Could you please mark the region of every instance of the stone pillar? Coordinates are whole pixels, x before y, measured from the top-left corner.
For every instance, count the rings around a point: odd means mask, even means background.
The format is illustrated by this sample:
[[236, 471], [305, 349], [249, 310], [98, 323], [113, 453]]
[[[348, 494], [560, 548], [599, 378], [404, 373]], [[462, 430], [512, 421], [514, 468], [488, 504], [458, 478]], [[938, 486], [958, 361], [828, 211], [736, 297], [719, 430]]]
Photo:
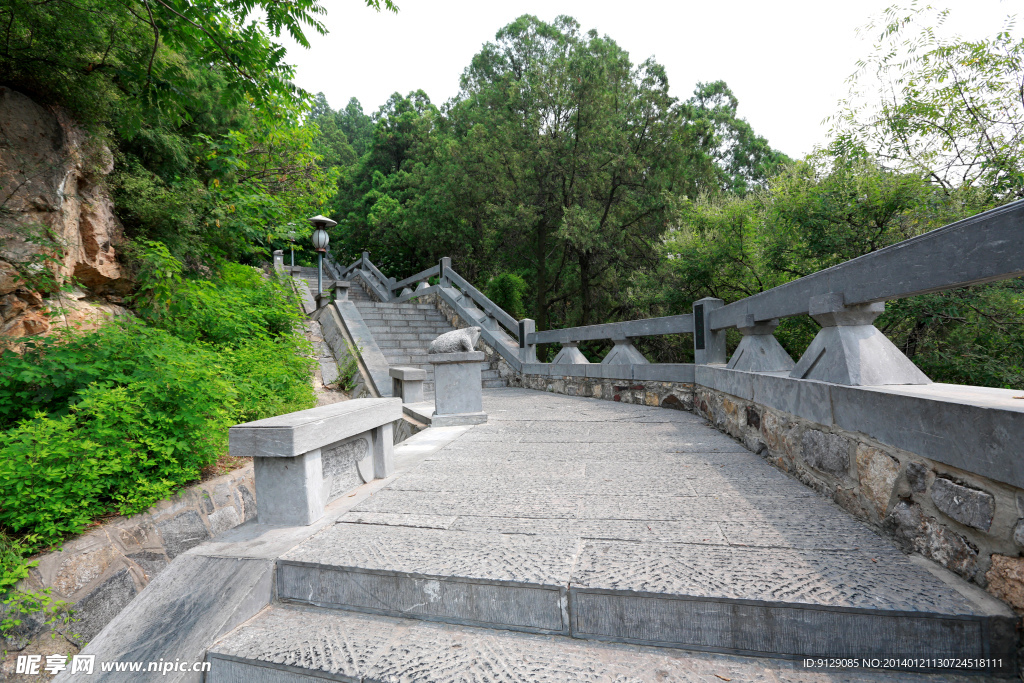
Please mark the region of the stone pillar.
[[323, 481], [321, 449], [314, 450], [294, 457], [254, 457], [254, 480], [258, 497], [257, 508], [258, 524], [297, 526], [312, 524], [323, 516], [326, 500]]
[[792, 359], [774, 336], [774, 330], [779, 324], [778, 318], [756, 323], [753, 315], [747, 315], [744, 324], [737, 328], [744, 336], [726, 367], [730, 369], [754, 372], [766, 372], [791, 371], [795, 365]]
[[552, 364], [589, 364], [589, 362], [578, 348], [578, 342], [563, 342], [562, 348], [552, 361]]
[[389, 374], [392, 379], [393, 390], [392, 396], [401, 398], [403, 403], [418, 403], [424, 400], [423, 384], [426, 379], [426, 371], [420, 368], [412, 367], [390, 367]]
[[695, 364], [725, 364], [727, 360], [726, 345], [726, 329], [715, 331], [710, 328], [708, 321], [710, 312], [725, 305], [722, 299], [708, 297], [693, 303], [694, 335]]
[[601, 362], [601, 364], [616, 365], [638, 365], [649, 364], [649, 361], [632, 344], [628, 338], [622, 338], [620, 339], [613, 339], [614, 346]]
[[439, 284], [443, 287], [450, 287], [450, 281], [448, 277], [447, 271], [451, 269], [451, 259], [448, 257], [442, 257], [439, 262]]
[[519, 321], [519, 344], [520, 350], [519, 354], [521, 363], [537, 363], [536, 344], [527, 344], [528, 335], [535, 333], [535, 321], [531, 319], [524, 319]]
[[432, 426], [445, 426], [479, 424], [486, 423], [487, 416], [482, 409], [482, 366], [485, 361], [485, 354], [480, 351], [430, 354], [429, 359], [434, 368], [435, 398], [435, 411], [431, 421]]
[[906, 384], [927, 384], [932, 382], [872, 323], [885, 309], [884, 302], [845, 306], [842, 293], [831, 293], [811, 298], [808, 313], [823, 327], [790, 373], [791, 377], [855, 386]]
[[275, 250], [273, 253], [273, 266], [275, 271], [280, 272], [284, 272], [285, 270], [283, 255], [283, 250]]
[[349, 297], [348, 293], [350, 286], [350, 282], [348, 281], [340, 280], [333, 283], [333, 287], [334, 301], [347, 301]]
[[390, 477], [394, 472], [394, 439], [393, 422], [388, 422], [378, 427], [373, 430], [373, 454], [374, 474], [375, 478], [380, 479]]

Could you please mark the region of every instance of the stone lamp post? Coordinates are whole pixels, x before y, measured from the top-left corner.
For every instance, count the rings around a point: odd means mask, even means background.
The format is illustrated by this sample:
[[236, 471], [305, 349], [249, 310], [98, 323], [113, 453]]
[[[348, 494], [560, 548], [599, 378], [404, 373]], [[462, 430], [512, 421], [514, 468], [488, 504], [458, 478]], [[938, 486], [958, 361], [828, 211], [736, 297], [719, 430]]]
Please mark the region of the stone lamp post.
[[323, 292], [323, 256], [326, 252], [329, 241], [329, 237], [327, 233], [326, 229], [338, 225], [335, 221], [321, 215], [308, 219], [315, 229], [312, 235], [312, 241], [314, 248], [318, 254], [318, 262], [317, 297], [321, 296]]

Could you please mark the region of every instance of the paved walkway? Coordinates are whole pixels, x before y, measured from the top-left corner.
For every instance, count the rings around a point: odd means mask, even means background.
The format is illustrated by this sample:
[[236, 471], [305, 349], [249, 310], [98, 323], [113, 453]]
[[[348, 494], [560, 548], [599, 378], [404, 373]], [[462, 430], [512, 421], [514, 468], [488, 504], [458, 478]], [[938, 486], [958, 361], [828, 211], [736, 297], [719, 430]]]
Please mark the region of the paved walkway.
[[[908, 656], [937, 655], [979, 636], [973, 626], [1000, 609], [992, 598], [925, 561], [906, 557], [866, 526], [689, 413], [514, 389], [485, 390], [484, 408], [491, 418], [427, 457], [313, 537], [282, 556], [277, 564], [280, 599], [309, 606], [275, 605], [219, 644], [214, 652], [242, 661], [268, 661], [368, 680], [607, 681], [803, 681], [962, 680], [954, 674], [919, 677], [909, 673], [805, 670], [799, 662], [576, 640], [564, 635], [647, 644], [686, 642], [699, 649], [739, 652], [792, 652], [793, 648], [864, 655], [872, 648]], [[322, 653], [349, 647], [350, 670]], [[326, 608], [377, 612], [397, 619]], [[559, 635], [527, 635], [507, 628]]]

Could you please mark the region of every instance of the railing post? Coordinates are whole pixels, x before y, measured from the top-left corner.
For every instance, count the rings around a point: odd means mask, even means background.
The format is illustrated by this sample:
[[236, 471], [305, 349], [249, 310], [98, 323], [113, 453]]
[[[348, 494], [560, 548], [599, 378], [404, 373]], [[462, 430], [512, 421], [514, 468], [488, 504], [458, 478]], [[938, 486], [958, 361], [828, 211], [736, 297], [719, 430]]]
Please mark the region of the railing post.
[[369, 263], [370, 265], [369, 252], [367, 251], [362, 251], [362, 263], [361, 265], [363, 269], [368, 269]]
[[795, 365], [792, 359], [774, 336], [774, 330], [779, 324], [778, 318], [756, 323], [753, 315], [748, 314], [743, 324], [737, 327], [743, 338], [730, 359], [727, 367], [731, 369], [754, 372], [762, 372], [791, 371]]
[[439, 284], [443, 287], [450, 287], [450, 281], [446, 271], [451, 269], [451, 261], [450, 257], [442, 257], [439, 262]]
[[913, 385], [928, 384], [932, 381], [906, 357], [872, 322], [886, 309], [883, 302], [860, 304], [846, 306], [843, 293], [831, 293], [810, 298], [808, 309], [810, 314], [822, 327], [791, 372], [790, 378], [809, 379], [854, 386], [906, 384]]
[[695, 364], [725, 364], [727, 360], [726, 345], [726, 330], [712, 331], [709, 325], [709, 314], [714, 310], [725, 305], [723, 300], [711, 297], [707, 297], [693, 303], [694, 337]]
[[275, 271], [280, 272], [284, 272], [283, 250], [275, 250], [273, 253], [273, 266]]
[[535, 321], [531, 319], [524, 319], [519, 321], [519, 346], [520, 348], [519, 355], [521, 363], [537, 363], [536, 344], [527, 344], [528, 336], [535, 332]]

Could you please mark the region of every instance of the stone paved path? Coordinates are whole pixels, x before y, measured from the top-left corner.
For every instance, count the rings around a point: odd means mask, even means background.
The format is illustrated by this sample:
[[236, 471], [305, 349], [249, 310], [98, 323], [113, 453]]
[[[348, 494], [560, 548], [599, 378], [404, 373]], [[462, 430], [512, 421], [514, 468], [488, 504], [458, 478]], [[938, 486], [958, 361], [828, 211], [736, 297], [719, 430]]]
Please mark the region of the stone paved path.
[[[279, 560], [278, 594], [287, 602], [307, 605], [275, 605], [213, 649], [227, 660], [269, 662], [366, 680], [495, 681], [803, 681], [982, 680], [977, 676], [851, 671], [809, 671], [792, 661], [639, 646], [687, 641], [699, 649], [740, 652], [844, 651], [864, 655], [869, 648], [901, 648], [894, 621], [915, 616], [921, 624], [901, 645], [911, 648], [982, 637], [973, 628], [988, 615], [1005, 613], [991, 597], [924, 561], [906, 557], [872, 530], [689, 413], [514, 389], [485, 390], [484, 408], [491, 418], [434, 453]], [[720, 606], [726, 621], [710, 618], [706, 643], [698, 642], [681, 606], [696, 605], [693, 620], [704, 620]], [[713, 624], [752, 625], [723, 649]], [[623, 639], [634, 646], [568, 638]], [[837, 625], [851, 613], [863, 620]]]

